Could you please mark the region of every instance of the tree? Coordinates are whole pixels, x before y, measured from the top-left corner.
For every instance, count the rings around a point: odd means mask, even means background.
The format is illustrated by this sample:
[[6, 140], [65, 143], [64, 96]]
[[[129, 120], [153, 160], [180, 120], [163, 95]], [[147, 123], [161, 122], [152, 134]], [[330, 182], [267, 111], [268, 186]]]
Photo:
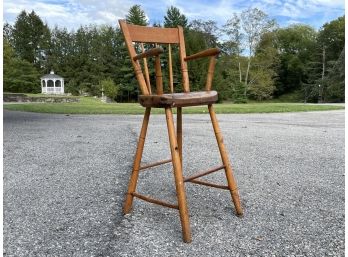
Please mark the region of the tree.
[[307, 25], [297, 24], [296, 25], [292, 25], [286, 28], [278, 29], [276, 33], [276, 47], [280, 55], [280, 61], [279, 80], [276, 86], [278, 95], [289, 92], [292, 92], [296, 90], [302, 90], [305, 102], [307, 101], [311, 95], [311, 87], [313, 79], [310, 78], [309, 73], [313, 66], [314, 57], [316, 53], [316, 39], [317, 33], [313, 28]]
[[129, 23], [136, 25], [147, 26], [148, 24], [146, 16], [144, 11], [142, 10], [140, 5], [133, 5], [129, 10], [127, 15], [126, 16], [126, 21]]
[[188, 24], [188, 21], [185, 15], [183, 13], [182, 15], [180, 11], [177, 7], [171, 6], [167, 9], [167, 12], [165, 16], [164, 17], [164, 27], [171, 28], [179, 26], [182, 26], [183, 28], [187, 28]]
[[319, 31], [318, 38], [318, 42], [322, 47], [326, 49], [326, 59], [329, 60], [336, 60], [340, 57], [341, 51], [344, 47], [345, 37], [345, 16], [342, 16], [328, 23], [325, 23]]
[[216, 21], [210, 20], [206, 21], [200, 20], [193, 20], [190, 24], [190, 30], [193, 31], [200, 32], [202, 35], [205, 41], [206, 46], [210, 48], [212, 47], [216, 47], [217, 45], [219, 35], [218, 32], [219, 31], [217, 25]]
[[262, 35], [258, 45], [256, 46], [254, 56], [252, 57], [252, 61], [253, 65], [251, 66], [250, 73], [249, 92], [252, 97], [260, 101], [262, 100], [271, 98], [275, 89], [275, 82], [277, 78], [277, 74], [279, 67], [280, 61], [278, 51], [274, 45], [275, 38], [276, 36], [274, 32], [267, 32]]
[[3, 46], [4, 59], [3, 82], [4, 90], [5, 92], [28, 93], [36, 93], [40, 92], [39, 74], [33, 65], [27, 61], [14, 56], [14, 51], [8, 42], [5, 39]]
[[[123, 35], [119, 29], [118, 34], [121, 44], [118, 50], [118, 57], [120, 61], [118, 70], [119, 72], [117, 82], [119, 86], [119, 91], [118, 96], [121, 101], [129, 101], [137, 99], [138, 95], [138, 84], [135, 78], [134, 71], [129, 57], [128, 52], [124, 44]], [[139, 5], [135, 5], [131, 7], [126, 17], [127, 22], [137, 25], [147, 26], [148, 24], [145, 12], [141, 8]]]
[[[276, 24], [274, 20], [269, 19], [267, 14], [256, 8], [250, 8], [239, 14], [234, 14], [232, 18], [228, 20], [224, 27], [224, 32], [230, 37], [230, 41], [235, 45], [235, 52], [239, 58], [241, 53], [246, 52], [247, 58], [247, 66], [245, 71], [244, 80], [244, 95], [246, 96], [250, 81], [249, 76], [251, 66], [252, 62], [252, 57], [255, 53], [256, 48], [260, 40], [262, 35], [267, 32], [274, 30], [276, 26]], [[239, 65], [240, 81], [242, 81], [242, 72], [240, 64]]]
[[[208, 58], [204, 58], [189, 62], [188, 61], [188, 65], [190, 84], [191, 90], [195, 91], [196, 90], [203, 90], [204, 85], [206, 78], [208, 66]], [[207, 45], [204, 36], [201, 32], [190, 29], [186, 35], [185, 39], [186, 51], [187, 55], [191, 55], [201, 51], [207, 49]], [[179, 59], [177, 65], [176, 63], [177, 72], [180, 73], [180, 64]]]
[[345, 48], [343, 48], [339, 57], [332, 67], [328, 69], [328, 73], [327, 77], [323, 80], [323, 85], [326, 85], [326, 94], [327, 100], [331, 100], [337, 102], [344, 102], [345, 96]]
[[[344, 69], [340, 71], [337, 64], [342, 65], [342, 60], [344, 67], [344, 58], [342, 59], [342, 52], [344, 52], [345, 32], [344, 33], [345, 21], [344, 16], [343, 16], [323, 25], [318, 34], [317, 43], [317, 47], [321, 53], [319, 58], [315, 61], [320, 64], [319, 67], [311, 72], [312, 77], [315, 77], [314, 84], [321, 84], [319, 95], [319, 102], [323, 99], [327, 100], [332, 99], [339, 100], [344, 100]], [[341, 96], [338, 95], [340, 91]]]
[[9, 23], [5, 22], [3, 26], [3, 38], [5, 41], [6, 39], [8, 43], [11, 43], [13, 40], [12, 36], [12, 32], [13, 28]]
[[102, 80], [100, 83], [100, 89], [103, 90], [106, 96], [111, 98], [114, 99], [115, 99], [118, 93], [119, 89], [118, 87], [111, 78], [109, 78]]
[[13, 44], [16, 54], [18, 54], [21, 59], [26, 60], [34, 65], [38, 68], [42, 68], [45, 64], [45, 58], [47, 50], [49, 46], [50, 37], [50, 33], [49, 29], [47, 25], [43, 23], [39, 16], [33, 11], [29, 13], [22, 11], [18, 16], [12, 30], [12, 34]]

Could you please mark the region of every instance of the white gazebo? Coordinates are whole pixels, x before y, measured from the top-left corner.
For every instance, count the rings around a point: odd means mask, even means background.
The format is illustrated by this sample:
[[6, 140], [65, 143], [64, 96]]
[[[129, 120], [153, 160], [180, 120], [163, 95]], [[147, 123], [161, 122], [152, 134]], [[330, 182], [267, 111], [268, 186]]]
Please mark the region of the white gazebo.
[[47, 74], [41, 77], [41, 83], [42, 93], [45, 94], [64, 94], [64, 78], [58, 75], [54, 74], [54, 71], [51, 71], [50, 74]]

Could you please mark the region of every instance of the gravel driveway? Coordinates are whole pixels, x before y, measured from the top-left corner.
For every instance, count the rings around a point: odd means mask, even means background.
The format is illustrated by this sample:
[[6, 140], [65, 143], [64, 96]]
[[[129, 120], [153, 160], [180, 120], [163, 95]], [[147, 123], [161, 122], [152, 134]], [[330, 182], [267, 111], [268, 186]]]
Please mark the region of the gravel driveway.
[[[227, 191], [186, 183], [193, 243], [189, 244], [182, 243], [180, 222], [176, 210], [165, 208], [135, 199], [133, 213], [123, 217], [121, 210], [131, 168], [137, 139], [141, 124], [141, 116], [105, 115], [57, 115], [4, 111], [4, 256], [228, 256], [344, 256], [344, 110], [336, 111], [301, 113], [218, 115], [220, 124], [235, 172], [245, 213], [243, 219], [235, 216], [230, 196]], [[184, 128], [184, 173], [188, 175], [220, 164], [219, 154], [208, 115], [186, 115], [183, 120]], [[139, 192], [175, 203], [175, 191], [170, 163], [141, 173], [138, 188]], [[143, 163], [147, 163], [167, 158], [170, 154], [164, 116], [151, 116]], [[205, 177], [216, 183], [224, 183], [223, 171]]]

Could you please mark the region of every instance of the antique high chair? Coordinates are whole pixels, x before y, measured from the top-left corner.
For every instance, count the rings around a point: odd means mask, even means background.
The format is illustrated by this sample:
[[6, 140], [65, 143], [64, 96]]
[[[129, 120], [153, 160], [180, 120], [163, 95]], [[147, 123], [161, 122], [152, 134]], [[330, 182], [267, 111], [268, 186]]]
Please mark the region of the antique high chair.
[[[186, 56], [183, 28], [179, 26], [178, 28], [164, 28], [140, 26], [128, 24], [123, 20], [119, 20], [120, 25], [141, 92], [139, 99], [140, 104], [146, 108], [135, 156], [133, 168], [129, 184], [123, 211], [126, 214], [131, 211], [134, 197], [156, 204], [179, 210], [180, 217], [184, 242], [191, 242], [191, 235], [184, 183], [189, 182], [222, 189], [229, 190], [236, 210], [237, 215], [242, 215], [243, 211], [241, 206], [236, 182], [234, 178], [232, 169], [213, 107], [213, 105], [218, 99], [217, 92], [211, 90], [214, 69], [216, 61], [216, 57], [220, 51], [216, 48], [205, 50], [190, 56]], [[222, 165], [189, 177], [183, 177], [182, 168], [182, 107], [193, 106], [199, 105], [207, 105], [217, 142], [222, 161]], [[148, 197], [136, 192], [136, 188], [139, 171], [172, 161], [175, 181], [178, 204], [176, 205], [168, 203]], [[151, 108], [164, 108], [165, 112], [171, 153], [171, 159], [157, 162], [147, 165], [141, 166], [141, 161], [150, 114]], [[204, 91], [194, 92], [190, 92], [187, 62], [204, 57], [210, 57], [206, 83]], [[179, 48], [179, 55], [181, 66], [183, 93], [174, 93], [171, 47], [172, 44], [177, 44]], [[164, 94], [163, 87], [160, 55], [165, 51], [157, 44], [165, 44], [168, 49], [168, 58], [169, 80], [170, 93]], [[224, 169], [227, 181], [227, 186], [214, 184], [197, 179], [222, 169]], [[156, 93], [153, 93], [151, 89], [149, 71], [147, 65], [147, 58], [155, 57]], [[175, 132], [172, 109], [177, 107], [177, 127]], [[151, 44], [156, 47], [146, 50], [143, 43]], [[141, 60], [144, 65], [144, 75], [140, 62]], [[141, 51], [141, 53], [137, 53], [136, 50]]]

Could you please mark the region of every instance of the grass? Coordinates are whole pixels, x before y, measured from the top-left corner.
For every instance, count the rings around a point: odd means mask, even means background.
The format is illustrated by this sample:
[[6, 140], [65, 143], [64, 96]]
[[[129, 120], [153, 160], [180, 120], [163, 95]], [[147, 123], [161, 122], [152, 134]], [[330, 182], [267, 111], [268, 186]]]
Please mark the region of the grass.
[[[4, 104], [4, 109], [11, 110], [44, 113], [73, 114], [143, 114], [145, 109], [137, 103], [104, 103], [97, 99], [90, 97], [81, 97], [80, 102], [74, 103], [37, 103], [15, 104]], [[287, 103], [259, 103], [241, 104], [223, 103], [214, 105], [216, 113], [264, 113], [287, 112], [321, 111], [326, 110], [331, 110], [344, 109], [344, 106], [322, 105]], [[207, 112], [207, 106], [200, 106], [198, 107], [188, 107], [183, 109], [183, 113], [198, 114]], [[164, 113], [163, 109], [153, 109], [152, 113], [157, 114]]]

